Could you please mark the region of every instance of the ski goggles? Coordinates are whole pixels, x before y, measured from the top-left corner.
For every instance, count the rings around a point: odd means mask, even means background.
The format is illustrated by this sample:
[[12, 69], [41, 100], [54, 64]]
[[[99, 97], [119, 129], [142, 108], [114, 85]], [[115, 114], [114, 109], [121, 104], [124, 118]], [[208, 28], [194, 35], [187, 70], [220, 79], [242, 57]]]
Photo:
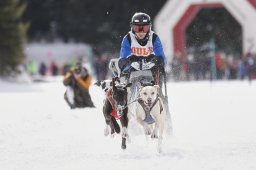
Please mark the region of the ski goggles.
[[144, 32], [145, 33], [149, 31], [150, 29], [150, 25], [141, 25], [143, 26], [139, 25], [132, 25], [131, 27], [134, 32]]

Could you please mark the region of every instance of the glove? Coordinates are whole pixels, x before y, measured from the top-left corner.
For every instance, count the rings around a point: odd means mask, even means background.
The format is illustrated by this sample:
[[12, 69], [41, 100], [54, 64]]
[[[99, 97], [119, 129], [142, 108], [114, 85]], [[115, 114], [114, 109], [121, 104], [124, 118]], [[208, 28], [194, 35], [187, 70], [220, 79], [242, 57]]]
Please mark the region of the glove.
[[148, 57], [146, 58], [151, 60], [155, 58], [156, 56], [153, 54], [149, 54], [151, 55], [147, 56]]
[[135, 55], [131, 55], [127, 57], [129, 59], [130, 63], [134, 62], [139, 61], [139, 57]]
[[132, 62], [127, 58], [120, 58], [118, 62], [118, 66], [122, 72], [123, 70], [124, 69], [126, 65], [130, 64]]
[[145, 60], [148, 62], [155, 58], [155, 55], [153, 54], [148, 55], [150, 56], [141, 56], [131, 55], [126, 58], [130, 58], [128, 59], [132, 62], [136, 62], [140, 61]]

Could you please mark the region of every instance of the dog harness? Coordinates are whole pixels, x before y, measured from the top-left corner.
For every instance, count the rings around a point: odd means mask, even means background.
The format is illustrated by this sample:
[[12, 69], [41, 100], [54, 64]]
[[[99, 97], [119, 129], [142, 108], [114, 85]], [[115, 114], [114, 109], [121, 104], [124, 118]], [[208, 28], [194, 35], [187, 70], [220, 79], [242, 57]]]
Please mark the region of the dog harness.
[[113, 98], [113, 89], [111, 88], [109, 88], [106, 93], [107, 94], [107, 98], [110, 103], [112, 107], [112, 111], [111, 114], [114, 118], [118, 119], [122, 116], [118, 114], [116, 108], [116, 102]]
[[[159, 98], [158, 96], [157, 98], [154, 102], [151, 107], [147, 106], [142, 99], [138, 99], [138, 102], [142, 107], [145, 112], [146, 117], [145, 117], [144, 121], [149, 124], [151, 124], [155, 122], [155, 121], [152, 116], [150, 112], [151, 112], [151, 111], [158, 101], [160, 101], [160, 99]], [[162, 107], [161, 101], [160, 104], [160, 115], [163, 109], [163, 105]]]

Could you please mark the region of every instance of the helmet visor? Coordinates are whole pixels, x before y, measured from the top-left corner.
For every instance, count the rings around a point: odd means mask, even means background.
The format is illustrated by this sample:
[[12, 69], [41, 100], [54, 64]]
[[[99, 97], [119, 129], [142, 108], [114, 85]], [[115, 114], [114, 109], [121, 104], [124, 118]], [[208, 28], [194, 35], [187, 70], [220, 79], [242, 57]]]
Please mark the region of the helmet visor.
[[131, 26], [133, 31], [136, 32], [145, 32], [145, 33], [149, 31], [150, 29], [150, 25], [142, 25], [144, 26], [138, 25], [133, 25]]

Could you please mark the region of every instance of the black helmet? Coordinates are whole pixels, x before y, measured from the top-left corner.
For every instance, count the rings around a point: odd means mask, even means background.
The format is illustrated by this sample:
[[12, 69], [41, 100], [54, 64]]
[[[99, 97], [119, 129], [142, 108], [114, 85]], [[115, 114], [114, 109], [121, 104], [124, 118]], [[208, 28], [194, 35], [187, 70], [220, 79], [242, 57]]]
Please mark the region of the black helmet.
[[149, 15], [145, 13], [139, 12], [140, 13], [136, 13], [134, 14], [130, 23], [131, 27], [133, 25], [142, 25], [140, 26], [147, 25], [151, 25], [151, 19]]

